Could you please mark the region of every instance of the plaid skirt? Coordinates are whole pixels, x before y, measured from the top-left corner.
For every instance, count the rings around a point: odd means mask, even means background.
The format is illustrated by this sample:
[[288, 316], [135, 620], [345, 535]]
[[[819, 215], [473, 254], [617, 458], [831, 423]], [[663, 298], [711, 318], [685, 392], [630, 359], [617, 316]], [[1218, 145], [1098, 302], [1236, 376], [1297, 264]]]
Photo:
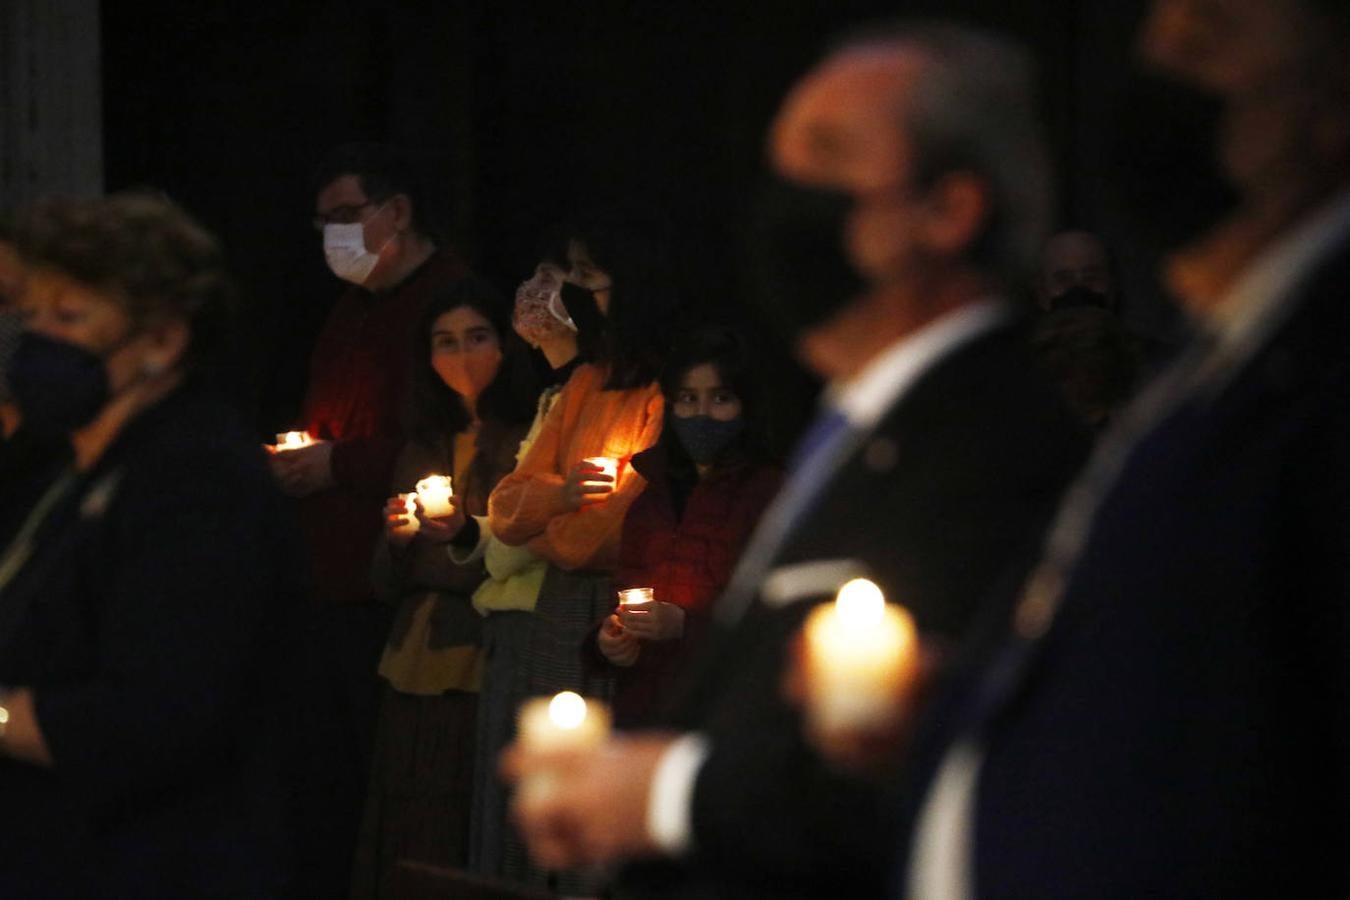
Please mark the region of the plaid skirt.
[[[617, 604], [610, 574], [579, 571], [567, 572], [550, 565], [542, 585], [534, 614], [534, 624], [528, 651], [524, 699], [571, 690], [585, 697], [609, 702], [613, 696], [613, 677], [583, 665], [583, 642], [589, 638], [595, 625], [612, 611]], [[600, 891], [606, 878], [599, 872], [545, 872], [531, 866], [517, 835], [508, 830], [504, 852], [504, 874], [509, 880], [554, 891], [564, 895], [593, 895]]]

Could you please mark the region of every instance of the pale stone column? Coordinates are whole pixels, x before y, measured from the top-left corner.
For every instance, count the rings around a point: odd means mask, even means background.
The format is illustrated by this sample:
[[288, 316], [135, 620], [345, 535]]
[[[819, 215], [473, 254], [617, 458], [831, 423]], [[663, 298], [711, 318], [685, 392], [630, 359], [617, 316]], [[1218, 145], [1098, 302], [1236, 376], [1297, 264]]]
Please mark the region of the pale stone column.
[[0, 212], [10, 211], [44, 193], [92, 195], [103, 191], [103, 170], [99, 0], [3, 0], [0, 4]]

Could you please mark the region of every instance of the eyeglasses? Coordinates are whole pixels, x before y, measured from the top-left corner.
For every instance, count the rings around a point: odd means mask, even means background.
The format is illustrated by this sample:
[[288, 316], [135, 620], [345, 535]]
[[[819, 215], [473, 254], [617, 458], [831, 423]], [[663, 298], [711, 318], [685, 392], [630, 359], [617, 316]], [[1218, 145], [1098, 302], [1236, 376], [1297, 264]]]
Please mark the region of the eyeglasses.
[[363, 203], [340, 205], [333, 208], [325, 213], [317, 214], [312, 218], [312, 224], [315, 230], [321, 232], [327, 224], [354, 224], [361, 221], [361, 215], [364, 210], [383, 201], [377, 199], [369, 199]]

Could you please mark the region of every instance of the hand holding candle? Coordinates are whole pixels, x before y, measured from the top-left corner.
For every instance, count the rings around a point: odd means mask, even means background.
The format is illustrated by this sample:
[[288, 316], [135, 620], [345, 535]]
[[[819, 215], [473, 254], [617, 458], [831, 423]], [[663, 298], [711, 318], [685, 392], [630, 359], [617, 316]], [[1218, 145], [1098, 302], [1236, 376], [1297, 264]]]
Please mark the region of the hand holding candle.
[[405, 493], [396, 495], [387, 501], [384, 511], [386, 523], [386, 536], [392, 542], [401, 546], [407, 544], [418, 533], [420, 526], [417, 516], [416, 493]]
[[333, 444], [328, 441], [316, 440], [304, 432], [290, 432], [278, 435], [279, 445], [268, 447], [270, 467], [282, 490], [290, 496], [303, 497], [325, 490], [333, 485], [332, 461]]
[[655, 600], [653, 588], [631, 588], [618, 591], [619, 600], [618, 619], [625, 631], [633, 637], [645, 640], [670, 640], [682, 637], [685, 614], [682, 608], [674, 604]]
[[804, 628], [802, 652], [806, 712], [812, 728], [825, 733], [853, 730], [885, 730], [903, 713], [903, 701], [913, 687], [919, 668], [919, 644], [913, 620], [903, 608], [887, 603], [878, 586], [865, 579], [853, 579], [841, 588], [834, 603], [821, 605], [811, 613]]
[[597, 633], [597, 647], [606, 660], [614, 666], [628, 667], [636, 664], [641, 652], [641, 645], [639, 640], [628, 632], [622, 624], [617, 614], [611, 614], [601, 625]]
[[573, 510], [590, 503], [603, 502], [615, 489], [617, 481], [618, 461], [610, 457], [589, 457], [580, 461], [567, 476], [563, 486], [564, 503]]
[[[564, 691], [550, 698], [537, 697], [527, 701], [521, 706], [518, 718], [518, 741], [524, 751], [543, 759], [560, 754], [573, 754], [595, 749], [603, 744], [610, 734], [611, 717], [608, 707], [598, 701], [585, 699], [574, 692]], [[541, 796], [550, 790], [556, 765], [545, 764], [538, 766], [521, 779], [520, 790]]]
[[532, 751], [522, 739], [506, 749], [500, 762], [502, 775], [508, 781], [530, 784], [542, 767], [551, 771], [549, 788], [516, 791], [513, 803], [513, 816], [535, 862], [545, 869], [560, 869], [638, 859], [659, 853], [647, 826], [648, 800], [654, 774], [676, 735], [649, 731], [616, 735], [583, 752], [561, 756]]

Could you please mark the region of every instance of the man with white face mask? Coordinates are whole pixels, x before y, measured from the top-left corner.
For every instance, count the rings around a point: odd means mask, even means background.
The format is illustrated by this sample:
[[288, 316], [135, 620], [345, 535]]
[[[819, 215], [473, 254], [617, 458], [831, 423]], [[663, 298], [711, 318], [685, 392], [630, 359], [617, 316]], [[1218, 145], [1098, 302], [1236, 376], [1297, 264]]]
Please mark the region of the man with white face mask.
[[389, 611], [374, 602], [366, 572], [395, 458], [404, 441], [400, 419], [413, 331], [427, 301], [466, 274], [464, 263], [449, 249], [437, 246], [425, 198], [410, 162], [392, 147], [358, 143], [337, 148], [321, 165], [315, 177], [315, 227], [322, 235], [322, 249], [332, 273], [349, 284], [331, 311], [315, 344], [301, 419], [291, 427], [308, 432], [313, 444], [272, 454], [272, 467], [282, 489], [296, 499], [297, 517], [308, 544], [312, 592], [306, 721], [300, 723], [306, 756], [315, 770], [306, 774], [301, 808], [301, 870], [305, 896], [344, 895], [364, 793], [377, 698], [375, 668], [387, 634]]

